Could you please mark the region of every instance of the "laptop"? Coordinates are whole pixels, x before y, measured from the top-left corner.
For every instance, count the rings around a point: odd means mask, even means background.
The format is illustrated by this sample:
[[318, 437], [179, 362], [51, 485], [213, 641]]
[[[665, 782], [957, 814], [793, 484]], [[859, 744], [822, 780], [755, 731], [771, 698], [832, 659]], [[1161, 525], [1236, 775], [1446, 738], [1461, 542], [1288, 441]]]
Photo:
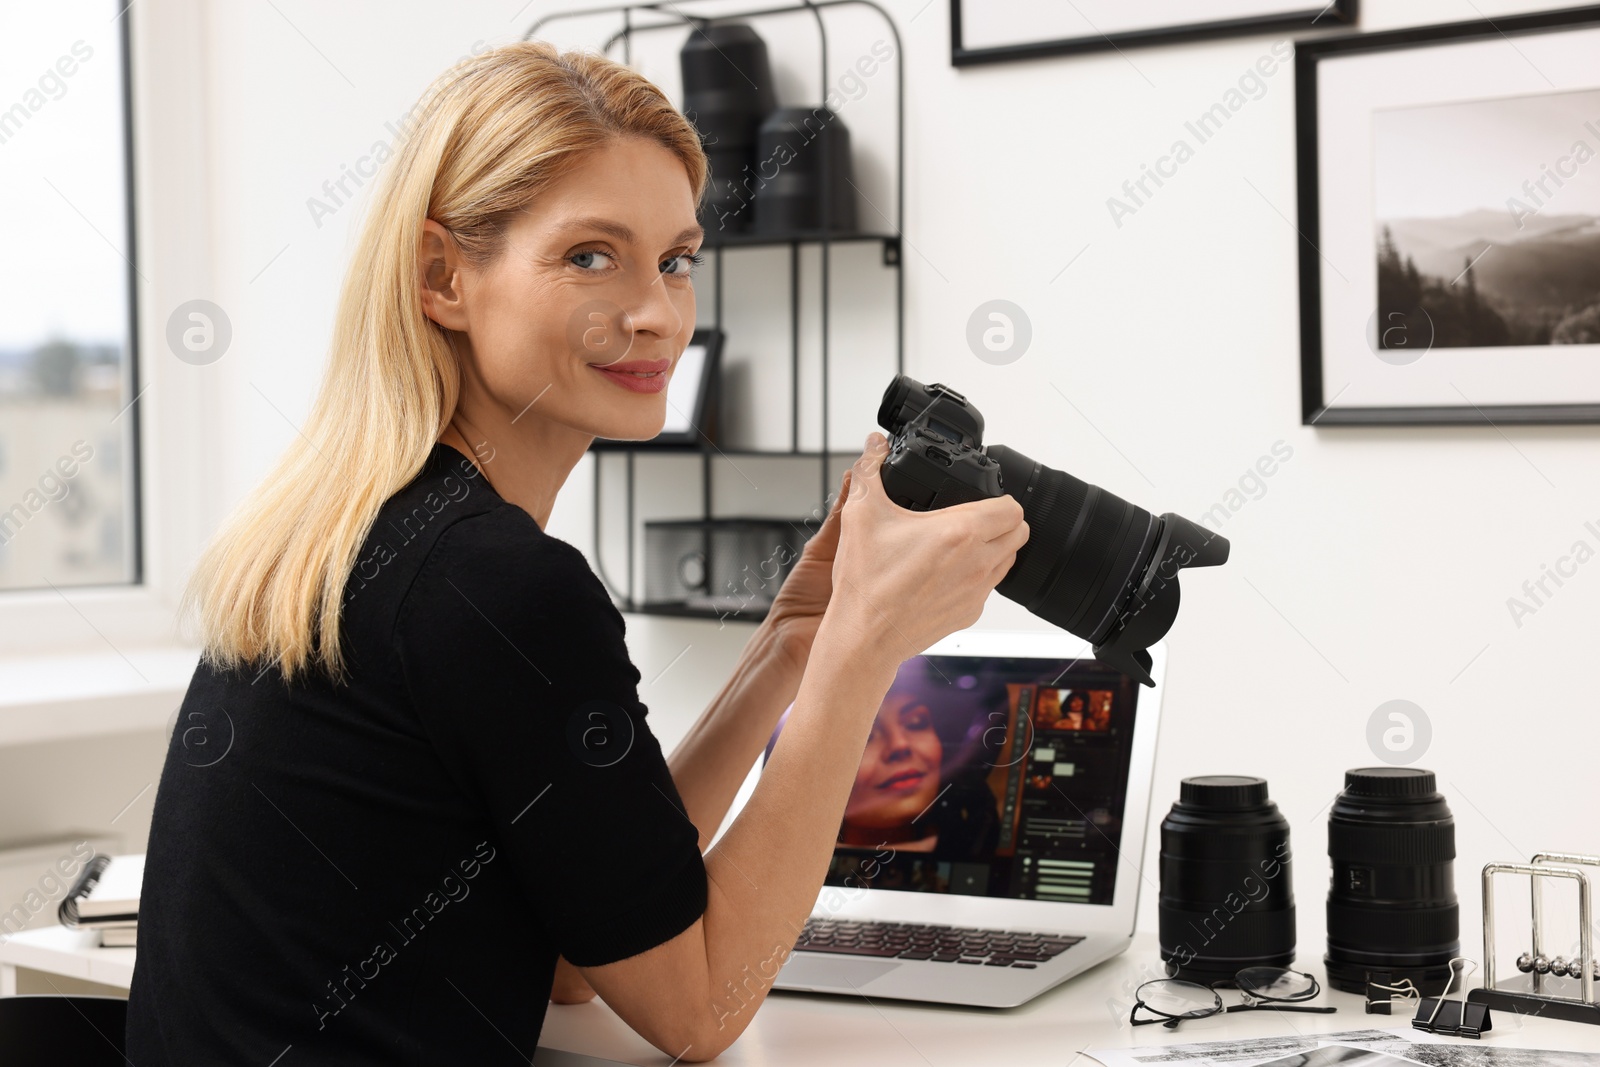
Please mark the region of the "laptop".
[[[1148, 821], [1165, 658], [1162, 645], [1150, 649], [1155, 690], [1094, 659], [1089, 645], [1064, 632], [968, 631], [950, 637], [904, 663], [880, 708], [847, 806], [829, 871], [804, 932], [775, 980], [775, 989], [1001, 1008], [1017, 1006], [1127, 948], [1134, 929]], [[735, 804], [747, 799], [792, 710], [785, 713]]]

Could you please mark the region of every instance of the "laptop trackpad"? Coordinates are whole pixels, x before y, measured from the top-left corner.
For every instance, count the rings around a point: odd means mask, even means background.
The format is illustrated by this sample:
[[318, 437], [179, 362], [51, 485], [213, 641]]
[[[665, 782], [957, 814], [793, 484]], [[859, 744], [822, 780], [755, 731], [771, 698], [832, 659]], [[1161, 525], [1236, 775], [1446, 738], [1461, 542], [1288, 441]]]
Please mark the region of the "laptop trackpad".
[[855, 990], [899, 967], [900, 963], [884, 960], [831, 958], [797, 953], [790, 958], [780, 971], [779, 980], [783, 986], [812, 989]]

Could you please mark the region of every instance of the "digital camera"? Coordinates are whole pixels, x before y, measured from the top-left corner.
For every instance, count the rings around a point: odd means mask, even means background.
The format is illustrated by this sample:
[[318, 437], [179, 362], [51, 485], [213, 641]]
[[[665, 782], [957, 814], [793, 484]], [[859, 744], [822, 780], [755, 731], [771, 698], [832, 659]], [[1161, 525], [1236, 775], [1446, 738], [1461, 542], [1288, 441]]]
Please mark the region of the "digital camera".
[[1217, 566], [1228, 560], [1229, 541], [1172, 512], [1155, 516], [1109, 492], [1001, 445], [983, 446], [984, 417], [959, 393], [942, 384], [924, 385], [901, 374], [885, 390], [877, 421], [889, 435], [889, 449], [881, 468], [882, 482], [889, 499], [912, 510], [929, 510], [1008, 494], [1022, 504], [1030, 535], [997, 591], [1049, 622], [1093, 644], [1096, 658], [1151, 686], [1149, 647], [1168, 632], [1179, 609], [1178, 571], [1185, 567]]

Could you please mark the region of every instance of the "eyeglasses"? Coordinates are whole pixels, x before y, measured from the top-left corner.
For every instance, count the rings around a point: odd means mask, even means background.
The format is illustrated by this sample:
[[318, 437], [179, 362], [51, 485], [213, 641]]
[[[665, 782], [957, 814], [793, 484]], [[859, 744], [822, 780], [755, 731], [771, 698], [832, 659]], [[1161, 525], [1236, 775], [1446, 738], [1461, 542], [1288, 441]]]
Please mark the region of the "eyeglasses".
[[[1315, 998], [1322, 991], [1314, 975], [1272, 967], [1250, 967], [1240, 971], [1231, 979], [1225, 979], [1206, 985], [1179, 979], [1159, 979], [1144, 983], [1135, 992], [1136, 1001], [1129, 1018], [1133, 1026], [1158, 1023], [1175, 1030], [1184, 1020], [1203, 1018], [1218, 1014], [1252, 1010], [1272, 1010], [1331, 1014], [1337, 1010], [1331, 1006], [1303, 1006], [1298, 1003]], [[1243, 996], [1243, 1004], [1225, 1006], [1218, 987], [1237, 989]], [[1154, 1017], [1138, 1018], [1140, 1008]]]

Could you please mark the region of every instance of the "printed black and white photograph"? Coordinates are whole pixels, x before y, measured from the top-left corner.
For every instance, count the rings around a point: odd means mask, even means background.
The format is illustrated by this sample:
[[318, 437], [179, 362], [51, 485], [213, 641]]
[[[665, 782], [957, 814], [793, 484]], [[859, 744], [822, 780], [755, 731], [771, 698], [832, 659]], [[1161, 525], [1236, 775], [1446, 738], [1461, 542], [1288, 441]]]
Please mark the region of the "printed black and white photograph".
[[1397, 350], [1431, 336], [1431, 349], [1600, 344], [1600, 163], [1600, 89], [1383, 110], [1372, 116], [1379, 347]]
[[1126, 1049], [1094, 1049], [1088, 1054], [1104, 1067], [1395, 1067], [1420, 1064], [1429, 1067], [1600, 1067], [1600, 1053], [1417, 1041], [1424, 1033], [1401, 1029], [1369, 1029], [1317, 1034], [1218, 1040]]
[[1168, 1067], [1254, 1067], [1271, 1061], [1276, 1063], [1312, 1053], [1322, 1045], [1333, 1044], [1381, 1049], [1391, 1053], [1409, 1044], [1407, 1033], [1374, 1029], [1359, 1029], [1322, 1034], [1287, 1033], [1281, 1036], [1199, 1041], [1158, 1046], [1112, 1049], [1092, 1049], [1089, 1054], [1106, 1067], [1145, 1067], [1150, 1064]]
[[1374, 1051], [1345, 1045], [1325, 1045], [1319, 1048], [1269, 1061], [1258, 1067], [1414, 1067], [1414, 1061], [1398, 1057], [1385, 1052]]
[[1418, 1043], [1405, 1048], [1404, 1055], [1407, 1060], [1432, 1067], [1600, 1067], [1600, 1053], [1504, 1047], [1492, 1045], [1451, 1045], [1435, 1043]]

